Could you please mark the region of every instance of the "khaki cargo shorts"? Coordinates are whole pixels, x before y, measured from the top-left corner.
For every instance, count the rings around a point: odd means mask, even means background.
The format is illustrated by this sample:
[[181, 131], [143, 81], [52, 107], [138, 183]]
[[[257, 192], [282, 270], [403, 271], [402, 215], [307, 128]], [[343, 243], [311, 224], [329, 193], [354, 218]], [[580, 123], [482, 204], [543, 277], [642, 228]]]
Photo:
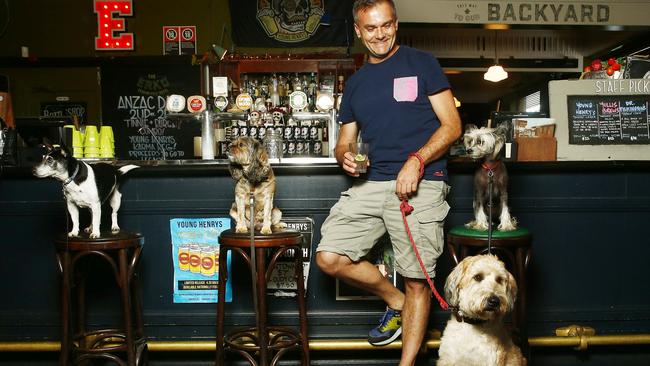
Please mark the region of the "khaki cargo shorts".
[[[396, 181], [369, 181], [357, 180], [349, 190], [342, 192], [339, 201], [331, 208], [330, 213], [321, 228], [322, 239], [316, 250], [345, 255], [353, 261], [360, 261], [372, 248], [383, 235], [388, 232], [394, 250], [396, 271], [406, 278], [425, 278], [406, 232], [400, 209], [400, 202], [395, 193]], [[443, 225], [450, 208], [445, 199], [450, 188], [444, 181], [429, 181], [423, 180], [419, 184], [417, 193], [408, 201], [415, 209], [406, 219], [425, 266], [431, 277], [435, 275], [436, 261], [443, 251]]]

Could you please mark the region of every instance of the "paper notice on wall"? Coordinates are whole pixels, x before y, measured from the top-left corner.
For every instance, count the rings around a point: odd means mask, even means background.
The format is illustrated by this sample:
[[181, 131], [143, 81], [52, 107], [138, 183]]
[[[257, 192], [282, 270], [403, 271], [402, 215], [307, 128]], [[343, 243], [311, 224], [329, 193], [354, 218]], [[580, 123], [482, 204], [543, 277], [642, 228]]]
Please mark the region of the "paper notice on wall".
[[[295, 274], [295, 250], [289, 249], [278, 258], [267, 285], [268, 294], [278, 297], [292, 297], [296, 296], [297, 286]], [[302, 251], [303, 263], [303, 275], [305, 291], [306, 294], [312, 249], [311, 249], [314, 223], [312, 218], [308, 217], [283, 217], [282, 221], [287, 224], [287, 229], [298, 231], [303, 235]], [[270, 261], [269, 257], [266, 262]]]
[[224, 231], [230, 228], [231, 218], [176, 218], [170, 220], [171, 245], [174, 272], [173, 281], [173, 303], [216, 303], [218, 299], [218, 282], [220, 270], [226, 270], [228, 280], [225, 287], [225, 296], [226, 302], [232, 302], [232, 290], [230, 270], [231, 266], [231, 252], [227, 253], [226, 268], [220, 268], [219, 261], [219, 235]]

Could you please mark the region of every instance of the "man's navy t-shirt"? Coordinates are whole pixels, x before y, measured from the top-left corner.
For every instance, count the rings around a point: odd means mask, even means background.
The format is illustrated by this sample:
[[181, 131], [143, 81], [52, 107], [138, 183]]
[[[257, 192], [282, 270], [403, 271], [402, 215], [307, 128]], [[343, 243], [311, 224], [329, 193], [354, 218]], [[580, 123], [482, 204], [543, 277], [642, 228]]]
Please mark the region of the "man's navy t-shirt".
[[[440, 126], [440, 122], [434, 112], [428, 97], [449, 88], [449, 84], [436, 58], [431, 54], [405, 46], [400, 46], [392, 56], [378, 64], [367, 63], [350, 77], [345, 87], [338, 118], [343, 124], [357, 121], [363, 141], [369, 143], [370, 148], [369, 157], [371, 165], [368, 169], [367, 179], [374, 181], [395, 180], [409, 154], [420, 149]], [[431, 180], [447, 180], [446, 160], [442, 158], [426, 165], [424, 179]]]

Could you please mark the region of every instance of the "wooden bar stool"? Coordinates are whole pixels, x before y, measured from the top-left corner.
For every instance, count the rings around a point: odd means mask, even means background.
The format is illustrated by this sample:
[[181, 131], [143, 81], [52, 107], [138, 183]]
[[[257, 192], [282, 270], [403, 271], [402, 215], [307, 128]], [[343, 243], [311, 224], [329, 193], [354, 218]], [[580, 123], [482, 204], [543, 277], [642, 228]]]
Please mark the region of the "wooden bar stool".
[[[301, 354], [302, 365], [309, 365], [309, 351], [303, 271], [302, 236], [299, 232], [287, 230], [265, 235], [256, 232], [254, 236], [255, 258], [255, 263], [251, 263], [250, 248], [250, 234], [237, 234], [233, 229], [222, 232], [219, 239], [220, 243], [217, 319], [216, 346], [216, 365], [222, 366], [224, 362], [224, 355], [226, 351], [233, 351], [243, 356], [251, 365], [258, 366], [276, 365], [282, 355], [291, 349], [301, 348]], [[233, 332], [224, 336], [225, 286], [227, 278], [226, 263], [228, 249], [238, 253], [243, 257], [249, 267], [254, 265], [256, 270], [256, 282], [257, 306], [255, 310], [257, 314], [256, 326]], [[295, 254], [295, 277], [297, 285], [297, 295], [300, 331], [284, 327], [267, 325], [267, 308], [266, 299], [267, 283], [275, 266], [277, 259], [289, 249], [293, 249]], [[266, 258], [268, 249], [271, 259], [267, 267]], [[253, 354], [259, 354], [259, 363], [254, 359]]]
[[[529, 230], [520, 227], [516, 230], [504, 232], [494, 230], [492, 234], [492, 253], [498, 256], [514, 276], [518, 286], [517, 300], [512, 315], [512, 321], [515, 332], [515, 341], [521, 345], [526, 354], [528, 349], [526, 301], [527, 284], [526, 277], [527, 269], [532, 253], [531, 243], [532, 239]], [[463, 226], [456, 226], [451, 229], [447, 235], [447, 246], [456, 264], [466, 257], [471, 255], [484, 254], [488, 253], [488, 232], [468, 229]]]
[[[136, 278], [136, 268], [138, 264], [144, 240], [141, 234], [122, 232], [117, 234], [103, 233], [101, 238], [91, 239], [85, 234], [80, 237], [69, 237], [65, 234], [55, 240], [56, 255], [62, 276], [61, 293], [61, 314], [62, 324], [60, 365], [65, 366], [72, 364], [82, 364], [87, 360], [98, 358], [111, 361], [119, 365], [137, 366], [147, 364], [147, 344], [144, 336], [139, 284]], [[88, 330], [86, 324], [85, 281], [80, 259], [91, 256], [99, 257], [106, 261], [111, 267], [120, 291], [123, 321], [122, 326], [114, 329]], [[76, 326], [70, 325], [73, 314], [72, 303], [76, 299]], [[126, 361], [118, 356], [126, 353]], [[76, 289], [73, 300], [72, 288]]]

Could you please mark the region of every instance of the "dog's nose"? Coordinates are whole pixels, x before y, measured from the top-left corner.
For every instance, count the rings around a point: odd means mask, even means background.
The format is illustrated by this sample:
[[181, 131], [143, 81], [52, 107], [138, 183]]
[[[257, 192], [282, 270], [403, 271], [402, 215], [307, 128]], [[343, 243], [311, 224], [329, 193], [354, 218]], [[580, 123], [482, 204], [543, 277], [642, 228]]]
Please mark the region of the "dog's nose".
[[473, 150], [471, 149], [466, 149], [466, 153], [468, 154], [472, 154]]
[[496, 296], [492, 295], [494, 296], [490, 296], [487, 300], [487, 307], [489, 310], [493, 310], [497, 309], [500, 305], [500, 299]]

